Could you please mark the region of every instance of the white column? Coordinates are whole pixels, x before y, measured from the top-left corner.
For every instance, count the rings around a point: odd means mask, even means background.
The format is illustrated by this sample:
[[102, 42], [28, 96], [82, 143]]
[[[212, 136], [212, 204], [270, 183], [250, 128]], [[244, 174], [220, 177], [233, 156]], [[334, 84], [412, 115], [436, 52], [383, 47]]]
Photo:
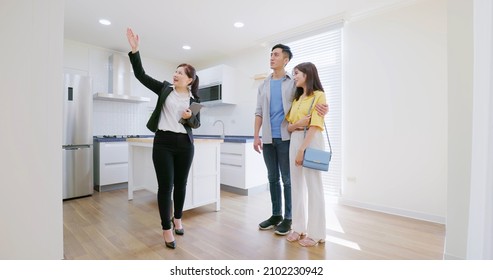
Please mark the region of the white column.
[[470, 204], [468, 234], [467, 259], [493, 259], [493, 96], [493, 89], [492, 85], [493, 77], [493, 20], [493, 3], [489, 0], [474, 0], [474, 85], [473, 118], [472, 151]]
[[0, 259], [28, 260], [55, 259], [63, 259], [62, 164], [62, 86], [64, 0], [23, 0], [0, 0], [0, 33], [2, 37], [0, 66], [0, 124], [2, 153], [0, 157], [0, 196], [3, 200], [0, 204]]

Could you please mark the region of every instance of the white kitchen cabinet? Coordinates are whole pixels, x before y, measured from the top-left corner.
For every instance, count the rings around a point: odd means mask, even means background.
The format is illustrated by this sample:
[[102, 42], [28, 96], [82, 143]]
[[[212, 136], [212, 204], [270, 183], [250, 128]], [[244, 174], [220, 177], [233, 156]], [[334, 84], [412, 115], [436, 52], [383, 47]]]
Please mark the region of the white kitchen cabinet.
[[125, 141], [119, 141], [115, 142], [94, 142], [94, 184], [97, 190], [100, 191], [102, 186], [128, 182], [128, 143]]
[[[206, 86], [221, 84], [221, 103], [228, 104], [237, 104], [238, 101], [236, 96], [238, 91], [237, 86], [238, 73], [235, 69], [227, 65], [222, 64], [216, 66], [210, 67], [196, 72], [199, 77], [200, 81], [200, 87], [208, 87]], [[207, 105], [208, 101], [203, 103]]]
[[240, 194], [247, 195], [255, 189], [264, 189], [265, 186], [268, 186], [267, 170], [262, 155], [253, 150], [252, 142], [240, 143], [225, 142], [221, 144], [221, 184], [227, 186], [228, 190], [236, 192]]
[[[216, 205], [216, 211], [220, 211], [220, 143], [224, 140], [220, 139], [201, 139], [195, 138], [194, 142], [195, 148], [195, 152], [187, 183], [187, 189], [184, 208], [186, 210], [205, 205], [215, 203]], [[129, 166], [128, 199], [132, 200], [134, 191], [142, 189], [157, 193], [158, 186], [152, 160], [152, 154], [153, 138], [135, 138], [127, 140], [129, 144]]]

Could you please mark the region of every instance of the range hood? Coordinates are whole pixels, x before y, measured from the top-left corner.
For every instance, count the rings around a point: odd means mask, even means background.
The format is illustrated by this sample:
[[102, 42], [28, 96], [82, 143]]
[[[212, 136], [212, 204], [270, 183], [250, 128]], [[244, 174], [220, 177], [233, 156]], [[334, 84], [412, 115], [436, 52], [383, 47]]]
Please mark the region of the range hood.
[[141, 96], [130, 95], [131, 83], [131, 76], [133, 75], [131, 71], [131, 66], [128, 58], [123, 55], [115, 53], [109, 56], [108, 63], [108, 92], [99, 92], [94, 94], [93, 99], [109, 101], [130, 102], [136, 103], [141, 102], [146, 102], [150, 101], [150, 98]]

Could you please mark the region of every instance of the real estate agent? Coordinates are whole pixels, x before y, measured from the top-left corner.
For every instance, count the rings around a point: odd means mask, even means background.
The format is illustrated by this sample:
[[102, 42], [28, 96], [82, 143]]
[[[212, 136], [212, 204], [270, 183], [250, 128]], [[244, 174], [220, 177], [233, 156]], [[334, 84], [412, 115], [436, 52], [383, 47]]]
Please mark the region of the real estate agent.
[[[192, 102], [199, 102], [197, 93], [199, 84], [199, 79], [193, 66], [186, 64], [179, 64], [173, 75], [172, 83], [165, 81], [161, 82], [147, 75], [144, 70], [141, 62], [139, 48], [139, 37], [128, 27], [127, 37], [132, 50], [129, 55], [135, 76], [143, 85], [158, 95], [156, 106], [147, 124], [148, 128], [155, 133], [152, 155], [158, 183], [158, 190], [157, 199], [165, 243], [168, 248], [175, 248], [176, 244], [172, 229], [173, 224], [175, 234], [183, 235], [184, 231], [181, 221], [186, 192], [187, 180], [194, 154], [194, 149], [192, 129], [200, 127], [200, 113], [193, 114], [189, 107]], [[174, 218], [171, 219], [172, 205]], [[171, 197], [173, 192], [173, 206]]]

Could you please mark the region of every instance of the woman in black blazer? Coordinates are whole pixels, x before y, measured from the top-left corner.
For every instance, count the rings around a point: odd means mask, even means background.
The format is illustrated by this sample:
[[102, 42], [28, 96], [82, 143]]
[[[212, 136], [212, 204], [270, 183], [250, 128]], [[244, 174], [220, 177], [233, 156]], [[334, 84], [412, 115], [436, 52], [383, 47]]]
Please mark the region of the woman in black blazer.
[[[162, 82], [154, 79], [146, 74], [142, 66], [139, 50], [139, 36], [133, 33], [132, 29], [127, 28], [127, 38], [132, 49], [129, 55], [135, 76], [143, 85], [158, 95], [156, 106], [147, 124], [148, 128], [155, 133], [153, 145], [153, 161], [158, 183], [158, 192], [157, 196], [163, 234], [166, 246], [173, 249], [177, 247], [172, 229], [174, 226], [174, 234], [183, 235], [184, 231], [181, 220], [185, 198], [187, 180], [194, 154], [194, 149], [192, 129], [200, 127], [200, 113], [193, 114], [189, 107], [192, 102], [199, 102], [197, 93], [198, 91], [199, 79], [193, 66], [186, 64], [180, 64], [176, 69], [171, 83], [166, 81]], [[171, 220], [171, 196], [173, 192], [173, 217]]]

